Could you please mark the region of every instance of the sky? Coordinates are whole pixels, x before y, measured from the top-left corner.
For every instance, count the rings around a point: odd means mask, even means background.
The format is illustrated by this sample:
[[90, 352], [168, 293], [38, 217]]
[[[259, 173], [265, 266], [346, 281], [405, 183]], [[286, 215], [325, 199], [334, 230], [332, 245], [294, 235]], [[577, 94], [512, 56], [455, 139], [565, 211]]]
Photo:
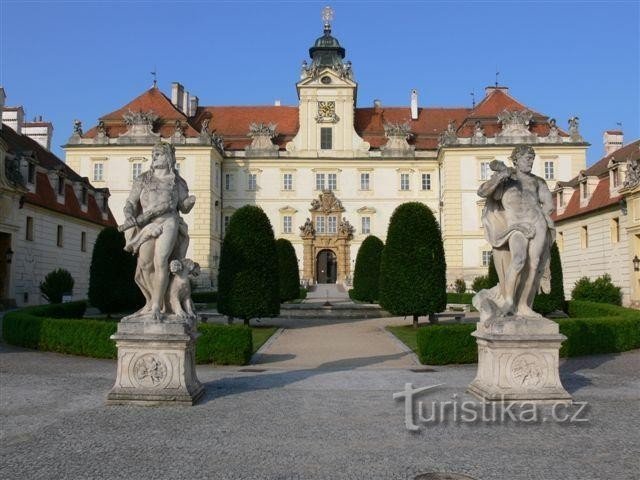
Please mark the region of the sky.
[[510, 87], [510, 94], [533, 110], [557, 119], [558, 125], [566, 129], [569, 116], [579, 116], [582, 136], [592, 144], [587, 153], [588, 166], [603, 156], [602, 135], [605, 130], [623, 128], [626, 143], [640, 138], [640, 1], [335, 1], [331, 2], [305, 1], [114, 1], [0, 0], [0, 85], [6, 90], [8, 106], [23, 105], [29, 120], [38, 115], [54, 123], [53, 151], [64, 159], [62, 146], [72, 133], [74, 118], [82, 120], [85, 131], [97, 123], [97, 118], [121, 107], [153, 85], [151, 72], [156, 70], [159, 88], [170, 96], [171, 82], [178, 81], [204, 105], [269, 105], [278, 99], [285, 105], [298, 105], [295, 84], [299, 77], [301, 61], [308, 58], [308, 49], [322, 33], [321, 9], [328, 4], [334, 8], [333, 33], [345, 49], [358, 83], [358, 107], [368, 107], [378, 98], [386, 106], [409, 106], [411, 88], [418, 89], [420, 106], [471, 106], [473, 91], [477, 102], [484, 97], [484, 88], [495, 83]]

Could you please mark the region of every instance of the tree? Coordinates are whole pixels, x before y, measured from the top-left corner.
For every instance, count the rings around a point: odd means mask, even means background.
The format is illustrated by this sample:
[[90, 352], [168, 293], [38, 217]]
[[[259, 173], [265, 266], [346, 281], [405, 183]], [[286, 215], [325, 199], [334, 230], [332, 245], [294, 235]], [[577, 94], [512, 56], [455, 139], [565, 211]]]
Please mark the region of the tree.
[[361, 245], [357, 253], [354, 274], [352, 297], [357, 300], [367, 302], [376, 302], [379, 298], [379, 289], [380, 263], [384, 245], [382, 241], [377, 237], [373, 235], [368, 235]]
[[278, 256], [280, 302], [284, 302], [289, 300], [293, 300], [299, 297], [300, 291], [300, 281], [297, 257], [291, 241], [281, 238], [276, 241], [277, 254]]
[[124, 234], [113, 227], [107, 227], [100, 232], [94, 245], [90, 269], [89, 289], [88, 293], [90, 304], [109, 316], [113, 313], [139, 309], [144, 305], [145, 299], [135, 282], [136, 260], [134, 256], [128, 252], [124, 251], [125, 241]]
[[71, 273], [64, 269], [60, 268], [50, 272], [45, 276], [44, 281], [40, 283], [40, 290], [42, 294], [49, 303], [56, 304], [61, 303], [64, 294], [71, 294], [75, 283]]
[[222, 244], [219, 274], [218, 311], [226, 316], [242, 318], [245, 324], [249, 326], [250, 319], [275, 316], [279, 314], [280, 304], [277, 251], [272, 227], [267, 216], [259, 207], [247, 205], [237, 210], [231, 218]]
[[581, 300], [602, 303], [607, 303], [615, 305], [622, 305], [622, 295], [621, 288], [614, 285], [609, 274], [605, 274], [592, 281], [587, 277], [582, 277], [576, 282], [571, 295], [573, 300]]
[[461, 294], [466, 293], [467, 288], [465, 280], [461, 278], [455, 280], [455, 291], [456, 293]]
[[533, 308], [537, 312], [543, 315], [559, 310], [566, 311], [566, 304], [563, 283], [563, 275], [560, 254], [556, 243], [554, 242], [551, 248], [550, 255], [550, 293], [538, 293], [534, 300]]
[[440, 228], [431, 210], [423, 204], [418, 202], [403, 203], [396, 208], [390, 220], [385, 247], [382, 254], [380, 270], [380, 305], [386, 310], [396, 315], [412, 315], [414, 328], [418, 326], [418, 316], [429, 315], [431, 322], [435, 321], [435, 313], [446, 309], [446, 265]]

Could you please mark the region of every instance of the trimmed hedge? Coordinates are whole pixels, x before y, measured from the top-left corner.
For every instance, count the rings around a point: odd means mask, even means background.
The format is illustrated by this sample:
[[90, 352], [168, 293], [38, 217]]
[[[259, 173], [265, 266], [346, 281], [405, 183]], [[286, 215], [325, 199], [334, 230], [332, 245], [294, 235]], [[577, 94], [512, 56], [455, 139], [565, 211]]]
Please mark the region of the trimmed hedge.
[[447, 295], [447, 304], [467, 304], [472, 305], [472, 299], [474, 295], [473, 293], [456, 293], [449, 292]]
[[[5, 315], [2, 324], [3, 339], [10, 344], [34, 349], [99, 358], [117, 358], [116, 343], [109, 338], [116, 332], [118, 322], [109, 320], [82, 319], [86, 305], [85, 301], [70, 303], [32, 307], [10, 312]], [[198, 330], [201, 334], [196, 341], [196, 363], [214, 363], [224, 365], [243, 365], [249, 362], [253, 349], [252, 331], [249, 327], [237, 325], [222, 325], [200, 324]], [[81, 318], [63, 318], [76, 315]]]
[[282, 238], [278, 238], [275, 243], [276, 245], [278, 264], [279, 294], [281, 303], [299, 298], [300, 290], [300, 281], [298, 260], [293, 246], [289, 240]]
[[[558, 319], [560, 332], [567, 337], [560, 350], [560, 357], [570, 357], [597, 354], [614, 353], [640, 348], [640, 311], [610, 305], [580, 301], [570, 301], [569, 312], [571, 316], [577, 318]], [[438, 365], [454, 363], [477, 363], [477, 353], [476, 338], [470, 335], [476, 328], [476, 324], [452, 324], [421, 327], [417, 333], [417, 355], [423, 364]]]
[[605, 274], [592, 281], [589, 277], [582, 277], [577, 281], [571, 294], [573, 300], [587, 301], [617, 305], [621, 305], [622, 301], [622, 295], [621, 288], [614, 285], [609, 274]]
[[373, 235], [368, 235], [361, 245], [357, 253], [354, 272], [353, 283], [353, 288], [350, 294], [351, 298], [361, 301], [371, 303], [377, 301], [379, 296], [379, 284], [381, 256], [384, 249], [384, 244], [379, 238]]
[[299, 292], [298, 299], [306, 299], [308, 292], [309, 291], [305, 288], [299, 288]]
[[253, 346], [252, 333], [250, 328], [244, 325], [229, 325], [201, 324], [197, 327], [200, 334], [196, 344], [196, 363], [201, 364], [210, 363], [214, 362], [218, 365], [245, 365], [250, 361], [253, 350]]

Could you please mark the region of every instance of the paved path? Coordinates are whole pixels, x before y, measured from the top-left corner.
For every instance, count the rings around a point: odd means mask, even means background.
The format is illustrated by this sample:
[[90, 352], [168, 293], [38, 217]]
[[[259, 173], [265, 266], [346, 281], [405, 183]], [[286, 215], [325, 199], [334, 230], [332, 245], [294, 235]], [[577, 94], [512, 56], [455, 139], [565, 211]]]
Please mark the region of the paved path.
[[324, 369], [347, 368], [407, 368], [416, 365], [415, 355], [391, 334], [383, 329], [387, 325], [408, 324], [407, 320], [400, 318], [385, 318], [381, 319], [331, 321], [325, 320], [293, 320], [287, 321], [269, 320], [269, 323], [285, 327], [278, 336], [268, 343], [254, 359], [253, 363], [260, 364], [273, 368], [320, 368]]
[[327, 370], [323, 369], [271, 370], [258, 374], [241, 368], [198, 366], [197, 373], [206, 388], [206, 396], [196, 407], [107, 407], [104, 400], [115, 379], [116, 362], [27, 350], [0, 345], [0, 479], [148, 479], [283, 480], [332, 479], [410, 480], [420, 473], [439, 471], [464, 473], [479, 480], [629, 480], [638, 478], [640, 408], [638, 370], [640, 351], [569, 360], [561, 366], [561, 379], [577, 401], [589, 401], [588, 423], [563, 425], [552, 422], [459, 424], [453, 422], [424, 425], [418, 433], [408, 432], [404, 425], [404, 404], [391, 398], [409, 382], [416, 386], [446, 384], [420, 398], [429, 405], [431, 401], [471, 400], [464, 390], [475, 375], [475, 365], [438, 367], [432, 372], [414, 372], [404, 369]]

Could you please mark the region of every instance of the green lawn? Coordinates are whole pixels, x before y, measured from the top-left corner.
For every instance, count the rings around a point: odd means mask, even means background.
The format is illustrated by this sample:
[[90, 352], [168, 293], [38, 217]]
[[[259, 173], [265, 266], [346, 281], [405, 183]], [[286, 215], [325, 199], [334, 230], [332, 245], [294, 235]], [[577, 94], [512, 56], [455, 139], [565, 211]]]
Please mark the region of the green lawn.
[[398, 339], [404, 343], [416, 353], [417, 353], [417, 333], [418, 329], [414, 329], [412, 325], [407, 325], [405, 326], [390, 326], [386, 327], [388, 331], [394, 334]]
[[253, 354], [275, 333], [278, 328], [276, 327], [271, 327], [255, 326], [251, 328], [252, 332], [253, 346]]

